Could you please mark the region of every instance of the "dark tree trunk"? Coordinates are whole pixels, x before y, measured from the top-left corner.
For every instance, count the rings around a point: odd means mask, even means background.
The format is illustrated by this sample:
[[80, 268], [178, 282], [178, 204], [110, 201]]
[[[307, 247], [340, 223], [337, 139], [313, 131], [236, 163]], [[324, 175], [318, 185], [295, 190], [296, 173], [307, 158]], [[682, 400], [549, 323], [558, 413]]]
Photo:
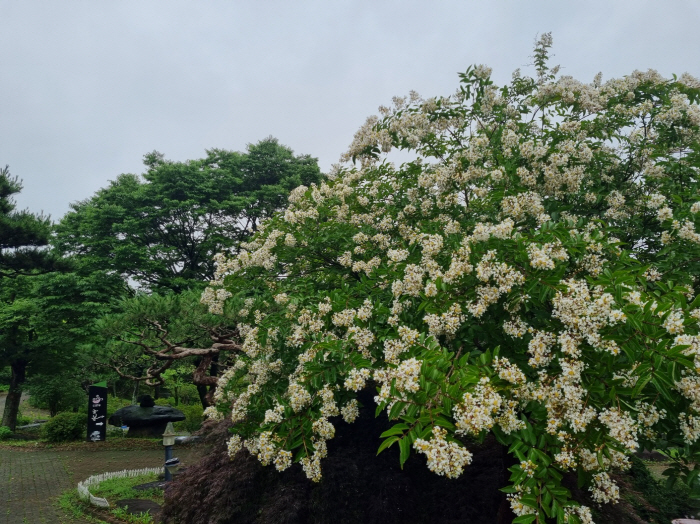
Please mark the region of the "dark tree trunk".
[[219, 365], [219, 358], [221, 354], [217, 353], [212, 356], [212, 361], [210, 369], [210, 376], [216, 380], [209, 385], [209, 389], [206, 398], [209, 405], [214, 405], [214, 395], [216, 391], [218, 385]]
[[137, 405], [139, 393], [140, 387], [140, 380], [136, 380], [135, 383], [133, 392], [132, 397], [132, 403]]
[[221, 354], [217, 353], [212, 356], [212, 357], [210, 369], [210, 376], [214, 377], [218, 377], [219, 371], [219, 359], [220, 355]]
[[204, 385], [196, 385], [199, 397], [203, 407], [205, 409], [210, 406], [210, 404], [207, 397], [207, 392], [208, 394], [207, 387]]
[[25, 381], [27, 362], [23, 360], [19, 360], [11, 363], [11, 376], [9, 392], [6, 398], [5, 406], [1, 425], [9, 427], [13, 432], [16, 428], [22, 392], [22, 386]]
[[[212, 364], [213, 360], [213, 356], [205, 356], [198, 362], [198, 366], [193, 373], [193, 382], [197, 387], [198, 393], [204, 409], [205, 409], [213, 404], [213, 397], [218, 381], [217, 377], [211, 375], [212, 369], [217, 369], [216, 364]], [[207, 390], [207, 386], [209, 386], [208, 392]], [[218, 353], [216, 356], [218, 359]]]

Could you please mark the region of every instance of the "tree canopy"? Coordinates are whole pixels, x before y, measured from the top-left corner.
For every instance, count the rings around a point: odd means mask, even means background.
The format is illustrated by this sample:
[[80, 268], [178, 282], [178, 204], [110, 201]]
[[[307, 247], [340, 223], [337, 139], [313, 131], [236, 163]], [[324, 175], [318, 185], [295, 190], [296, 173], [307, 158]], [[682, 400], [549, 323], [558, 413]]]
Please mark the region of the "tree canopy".
[[12, 195], [19, 193], [23, 189], [19, 178], [10, 176], [9, 167], [6, 166], [0, 170], [0, 278], [15, 276], [19, 274], [28, 274], [37, 269], [52, 269], [54, 261], [50, 258], [45, 250], [39, 248], [48, 245], [51, 225], [49, 218], [44, 216], [38, 216], [27, 211], [17, 211]]
[[3, 283], [0, 289], [0, 369], [9, 366], [12, 372], [10, 392], [6, 402], [1, 424], [15, 429], [21, 393], [28, 374], [49, 376], [67, 372], [75, 373], [78, 363], [85, 364], [90, 360], [82, 357], [81, 346], [92, 341], [96, 333], [93, 325], [95, 318], [112, 310], [110, 303], [123, 290], [122, 282], [97, 271], [84, 277], [74, 272], [50, 272], [44, 274], [28, 276], [18, 276]]
[[249, 146], [245, 153], [214, 149], [207, 152], [206, 158], [184, 162], [167, 161], [158, 151], [145, 155], [144, 160], [147, 170], [142, 176], [123, 174], [91, 198], [72, 205], [72, 209], [57, 226], [55, 244], [60, 253], [76, 255], [84, 267], [110, 270], [148, 289], [181, 291], [211, 279], [214, 271], [213, 257], [216, 253], [233, 247], [257, 229], [259, 223], [285, 204], [287, 196], [294, 187], [320, 181], [320, 172], [316, 159], [306, 155], [294, 155], [291, 150], [271, 137]]
[[[234, 312], [242, 339], [239, 357], [218, 382], [218, 411], [209, 409], [210, 416], [230, 416], [236, 423], [228, 447], [233, 457], [243, 446], [263, 463], [283, 470], [298, 461], [310, 479], [318, 481], [336, 423], [351, 423], [358, 414], [357, 391], [374, 389], [377, 412], [386, 411], [395, 426], [383, 434], [379, 450], [398, 445], [402, 464], [412, 452], [424, 455], [430, 471], [453, 478], [466, 472], [472, 459], [469, 444], [491, 433], [515, 458], [507, 493], [518, 522], [592, 523], [590, 510], [573, 499], [561, 480], [567, 472], [576, 472], [595, 502], [615, 502], [620, 495], [610, 471], [629, 467], [628, 455], [642, 448], [675, 447], [682, 456], [698, 459], [700, 428], [700, 306], [697, 277], [700, 272], [700, 186], [700, 81], [688, 75], [666, 79], [654, 71], [632, 73], [624, 78], [583, 83], [548, 67], [549, 35], [544, 35], [535, 48], [535, 78], [515, 73], [510, 85], [496, 86], [486, 66], [469, 67], [453, 96], [424, 99], [414, 93], [369, 119], [356, 136], [346, 157], [348, 163], [322, 182], [293, 190], [287, 209], [266, 221], [235, 256], [218, 255], [215, 279], [201, 297], [213, 312]], [[395, 149], [410, 151], [414, 159], [397, 167], [384, 156]], [[698, 492], [697, 474], [676, 469]]]
[[235, 323], [229, 326], [222, 317], [213, 318], [198, 301], [199, 292], [214, 275], [214, 254], [226, 250], [235, 252], [240, 241], [249, 237], [260, 223], [286, 204], [288, 195], [296, 186], [321, 181], [317, 160], [307, 155], [297, 155], [271, 137], [249, 146], [245, 153], [215, 149], [207, 151], [207, 158], [185, 162], [171, 162], [155, 151], [144, 156], [147, 172], [142, 176], [122, 175], [90, 199], [77, 203], [59, 224], [53, 242], [59, 252], [73, 255], [82, 271], [105, 270], [140, 288], [135, 296], [129, 296], [116, 304], [117, 310], [100, 321], [97, 326], [105, 340], [93, 354], [98, 362], [115, 370], [120, 377], [158, 387], [171, 366], [189, 364], [203, 405], [207, 406], [215, 385], [220, 352], [229, 351], [229, 332], [235, 332]]

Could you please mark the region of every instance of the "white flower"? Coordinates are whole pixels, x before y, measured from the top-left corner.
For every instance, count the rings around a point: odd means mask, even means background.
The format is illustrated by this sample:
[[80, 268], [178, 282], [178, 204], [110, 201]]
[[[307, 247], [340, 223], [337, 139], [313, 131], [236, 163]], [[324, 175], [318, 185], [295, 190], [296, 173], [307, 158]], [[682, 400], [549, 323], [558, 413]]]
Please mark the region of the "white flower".
[[418, 439], [413, 443], [413, 447], [420, 453], [426, 455], [428, 468], [436, 474], [450, 478], [455, 478], [461, 475], [465, 465], [471, 464], [472, 458], [472, 454], [467, 450], [454, 442], [447, 442], [445, 438], [447, 431], [443, 428], [436, 426], [432, 429], [433, 436], [428, 442], [422, 439]]

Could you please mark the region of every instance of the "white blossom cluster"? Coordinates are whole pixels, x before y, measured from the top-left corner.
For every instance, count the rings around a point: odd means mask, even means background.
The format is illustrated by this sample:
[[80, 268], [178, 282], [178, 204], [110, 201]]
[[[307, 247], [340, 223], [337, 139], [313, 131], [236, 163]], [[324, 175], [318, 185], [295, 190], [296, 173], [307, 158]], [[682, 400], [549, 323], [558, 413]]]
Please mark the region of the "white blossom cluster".
[[[376, 384], [375, 402], [407, 427], [400, 438], [410, 438], [433, 472], [450, 477], [460, 475], [472, 457], [453, 437], [480, 436], [491, 430], [549, 455], [555, 461], [519, 460], [524, 479], [507, 498], [517, 516], [540, 512], [521, 501], [539, 493], [539, 475], [558, 486], [555, 471], [578, 469], [589, 473], [593, 500], [604, 504], [620, 498], [611, 471], [629, 467], [628, 455], [655, 441], [658, 429], [675, 424], [678, 448], [697, 443], [700, 433], [700, 305], [695, 301], [700, 241], [700, 167], [695, 160], [700, 134], [700, 111], [692, 92], [700, 83], [688, 75], [669, 81], [654, 71], [635, 72], [623, 78], [586, 83], [558, 74], [545, 65], [550, 39], [546, 34], [536, 45], [536, 78], [515, 75], [511, 85], [497, 89], [485, 65], [468, 70], [456, 95], [426, 100], [412, 93], [368, 120], [356, 135], [341, 165], [322, 183], [292, 190], [287, 208], [262, 225], [258, 233], [233, 256], [217, 255], [215, 280], [201, 297], [212, 313], [224, 314], [224, 303], [233, 305], [243, 342], [238, 360], [220, 379], [215, 398], [221, 411], [260, 429], [228, 441], [232, 455], [245, 446], [263, 462], [284, 470], [298, 452], [306, 476], [318, 482], [328, 439], [335, 435], [335, 416], [352, 423], [360, 414], [356, 393]], [[564, 519], [592, 522], [590, 509], [567, 501]], [[383, 154], [397, 148], [409, 149], [416, 158], [396, 168]], [[433, 435], [428, 441], [409, 434], [417, 420]], [[289, 450], [288, 428], [302, 431], [302, 444]]]
[[445, 440], [446, 430], [436, 425], [433, 430], [433, 435], [430, 440], [416, 439], [412, 446], [419, 452], [427, 456], [427, 467], [436, 474], [450, 478], [455, 478], [461, 475], [465, 465], [471, 464], [472, 458], [472, 454], [467, 450], [455, 442], [449, 442]]
[[503, 399], [490, 384], [489, 378], [483, 376], [473, 393], [469, 392], [464, 393], [461, 403], [454, 406], [454, 414], [455, 422], [457, 427], [456, 434], [467, 434], [478, 435], [481, 431], [489, 429], [496, 423], [495, 416], [499, 411], [503, 403]]

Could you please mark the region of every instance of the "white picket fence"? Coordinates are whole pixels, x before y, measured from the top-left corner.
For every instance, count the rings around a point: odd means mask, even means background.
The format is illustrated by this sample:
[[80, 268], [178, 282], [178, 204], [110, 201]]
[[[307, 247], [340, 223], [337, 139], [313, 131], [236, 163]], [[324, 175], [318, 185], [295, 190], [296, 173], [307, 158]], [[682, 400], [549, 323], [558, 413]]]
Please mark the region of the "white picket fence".
[[114, 472], [108, 472], [97, 475], [94, 475], [79, 483], [77, 488], [79, 496], [82, 500], [99, 507], [109, 507], [108, 501], [104, 498], [92, 496], [88, 487], [97, 485], [106, 480], [117, 478], [134, 477], [152, 473], [157, 474], [163, 472], [163, 467], [159, 468], [146, 468], [134, 470], [125, 470]]

